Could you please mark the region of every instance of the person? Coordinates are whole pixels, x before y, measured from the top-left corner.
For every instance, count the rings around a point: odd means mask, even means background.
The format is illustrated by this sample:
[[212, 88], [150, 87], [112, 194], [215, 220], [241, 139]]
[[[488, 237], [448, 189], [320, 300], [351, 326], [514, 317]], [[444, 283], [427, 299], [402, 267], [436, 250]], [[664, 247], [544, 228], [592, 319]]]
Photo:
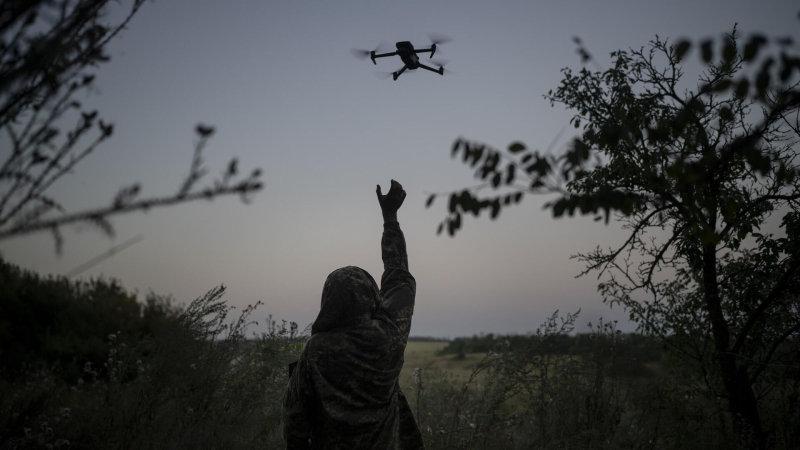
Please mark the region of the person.
[[283, 404], [283, 433], [288, 449], [424, 449], [422, 437], [407, 401], [398, 383], [415, 303], [416, 281], [409, 271], [405, 240], [397, 219], [397, 212], [407, 195], [399, 182], [392, 180], [389, 192], [383, 196], [379, 184], [376, 190], [384, 221], [381, 244], [384, 267], [380, 290], [371, 275], [361, 268], [350, 266], [335, 270], [328, 276], [323, 288], [320, 311], [311, 329], [311, 335], [298, 360], [289, 366], [289, 382]]

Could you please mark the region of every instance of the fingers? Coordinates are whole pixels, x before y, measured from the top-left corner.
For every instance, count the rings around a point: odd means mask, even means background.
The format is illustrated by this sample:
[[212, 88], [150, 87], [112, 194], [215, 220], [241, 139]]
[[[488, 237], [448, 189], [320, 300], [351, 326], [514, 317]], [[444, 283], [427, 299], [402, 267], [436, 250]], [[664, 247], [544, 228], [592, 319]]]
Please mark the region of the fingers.
[[395, 180], [391, 180], [392, 188], [395, 189], [402, 191], [403, 189], [402, 185], [398, 182]]
[[379, 202], [381, 202], [382, 198], [381, 188], [380, 185], [377, 185], [376, 190], [376, 194], [378, 198]]
[[395, 180], [391, 180], [391, 185], [390, 194], [397, 196], [404, 192], [403, 188], [401, 184]]

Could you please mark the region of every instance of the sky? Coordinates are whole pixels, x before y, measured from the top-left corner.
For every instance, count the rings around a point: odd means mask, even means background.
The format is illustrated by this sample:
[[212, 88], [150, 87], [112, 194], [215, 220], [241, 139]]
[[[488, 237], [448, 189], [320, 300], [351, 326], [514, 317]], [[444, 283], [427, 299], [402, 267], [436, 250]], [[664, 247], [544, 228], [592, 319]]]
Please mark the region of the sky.
[[[545, 149], [573, 115], [558, 105], [553, 107], [541, 96], [558, 85], [563, 67], [581, 68], [572, 38], [579, 35], [602, 67], [608, 67], [610, 51], [642, 46], [655, 37], [717, 37], [739, 23], [739, 30], [798, 36], [800, 5], [793, 1], [645, 1], [340, 1], [162, 0], [146, 3], [121, 36], [107, 50], [113, 60], [97, 70], [97, 89], [79, 99], [116, 125], [114, 137], [54, 188], [54, 195], [71, 210], [108, 204], [120, 186], [141, 181], [144, 196], [176, 193], [188, 171], [198, 122], [216, 127], [205, 153], [206, 165], [215, 176], [235, 156], [244, 171], [260, 166], [265, 187], [248, 206], [233, 197], [116, 217], [114, 240], [85, 225], [65, 230], [65, 252], [59, 257], [49, 234], [32, 235], [0, 244], [0, 253], [7, 260], [44, 274], [61, 275], [128, 239], [142, 234], [142, 241], [80, 275], [114, 277], [143, 297], [149, 290], [186, 304], [221, 283], [228, 287], [226, 299], [238, 309], [262, 300], [256, 316], [296, 321], [303, 328], [315, 319], [325, 277], [339, 266], [358, 265], [380, 279], [381, 212], [374, 194], [376, 183], [388, 190], [390, 178], [401, 182], [408, 194], [398, 218], [406, 237], [411, 271], [417, 281], [417, 299], [411, 335], [449, 337], [486, 333], [524, 333], [532, 331], [552, 313], [582, 311], [577, 331], [587, 331], [586, 322], [618, 319], [620, 330], [633, 330], [623, 310], [602, 304], [595, 275], [575, 279], [584, 266], [570, 255], [622, 243], [626, 235], [614, 221], [607, 226], [587, 218], [554, 219], [541, 207], [546, 198], [529, 197], [494, 220], [469, 218], [456, 237], [436, 236], [436, 226], [445, 216], [446, 203], [440, 199], [429, 209], [423, 207], [428, 194], [473, 186], [472, 170], [449, 157], [452, 142], [461, 137], [503, 148], [516, 139], [534, 148]], [[445, 77], [428, 72], [402, 75], [397, 81], [376, 79], [373, 70], [392, 71], [402, 66], [398, 57], [379, 59], [377, 65], [351, 57], [350, 48], [372, 49], [382, 41], [410, 41], [418, 48], [427, 46], [427, 31], [452, 36], [435, 57], [450, 60]], [[568, 128], [556, 145], [560, 149], [576, 130]], [[110, 20], [120, 16], [120, 10], [108, 12]]]

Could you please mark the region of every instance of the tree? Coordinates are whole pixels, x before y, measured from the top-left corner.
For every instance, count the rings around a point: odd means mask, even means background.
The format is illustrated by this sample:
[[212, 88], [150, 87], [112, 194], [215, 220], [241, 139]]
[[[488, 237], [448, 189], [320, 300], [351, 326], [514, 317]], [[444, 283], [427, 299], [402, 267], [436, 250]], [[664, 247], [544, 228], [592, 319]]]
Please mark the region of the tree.
[[[128, 13], [120, 23], [106, 24], [103, 18], [110, 0], [4, 0], [0, 6], [0, 128], [7, 134], [0, 155], [0, 241], [39, 231], [50, 231], [55, 239], [57, 253], [61, 251], [63, 240], [61, 230], [64, 226], [82, 222], [92, 223], [110, 237], [115, 233], [109, 218], [124, 213], [228, 195], [239, 195], [245, 203], [251, 194], [261, 189], [259, 168], [246, 177], [238, 178], [238, 162], [233, 158], [217, 181], [201, 189], [197, 184], [208, 171], [203, 167], [202, 152], [214, 131], [213, 127], [198, 124], [196, 131], [198, 138], [188, 174], [176, 193], [140, 199], [141, 187], [138, 183], [120, 188], [109, 205], [78, 211], [69, 211], [50, 195], [54, 183], [67, 174], [113, 134], [113, 124], [104, 122], [96, 110], [86, 111], [75, 98], [77, 93], [91, 89], [95, 78], [94, 70], [109, 59], [104, 51], [108, 43], [124, 29], [143, 4], [145, 0], [133, 0]], [[70, 121], [74, 124], [63, 134], [60, 126]]]
[[[546, 193], [558, 195], [545, 205], [554, 216], [592, 214], [607, 223], [613, 213], [631, 234], [621, 245], [575, 256], [587, 264], [583, 275], [597, 272], [604, 302], [623, 305], [644, 332], [656, 335], [694, 366], [708, 393], [725, 398], [742, 447], [767, 449], [774, 442], [773, 423], [763, 416], [773, 389], [795, 397], [794, 406], [784, 410], [799, 425], [796, 402], [800, 355], [800, 163], [797, 144], [800, 140], [800, 57], [791, 39], [751, 35], [744, 44], [735, 29], [721, 40], [667, 42], [657, 37], [647, 47], [611, 52], [612, 66], [609, 70], [563, 70], [564, 79], [544, 97], [577, 112], [570, 123], [583, 131], [562, 156], [527, 149], [523, 143], [513, 142], [505, 152], [459, 138], [451, 152], [476, 169], [475, 176], [485, 182], [476, 187], [428, 197], [429, 207], [438, 195], [449, 195], [448, 215], [438, 228], [454, 235], [463, 225], [462, 216], [488, 210], [495, 219], [503, 207], [519, 202], [525, 195]], [[696, 48], [705, 67], [696, 88], [682, 85], [685, 57]], [[779, 219], [780, 233], [761, 233], [760, 228]], [[592, 57], [576, 38], [584, 63]], [[494, 194], [480, 193], [490, 187]], [[782, 380], [789, 376], [795, 386]]]

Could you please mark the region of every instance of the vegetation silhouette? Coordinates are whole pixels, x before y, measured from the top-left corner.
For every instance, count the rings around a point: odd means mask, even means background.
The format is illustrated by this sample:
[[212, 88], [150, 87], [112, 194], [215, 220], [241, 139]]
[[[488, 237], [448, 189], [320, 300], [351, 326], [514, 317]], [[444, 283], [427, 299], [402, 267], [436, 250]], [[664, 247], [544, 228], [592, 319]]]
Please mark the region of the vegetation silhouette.
[[250, 318], [259, 304], [249, 306], [231, 320], [231, 307], [224, 302], [225, 287], [220, 285], [187, 305], [177, 305], [171, 297], [149, 293], [142, 302], [137, 302], [135, 292], [127, 292], [117, 280], [72, 281], [64, 277], [42, 277], [0, 260], [0, 449], [83, 448], [276, 448], [281, 445], [280, 406], [286, 383], [286, 365], [296, 359], [305, 337], [294, 323], [277, 323], [268, 317], [265, 332], [246, 336], [248, 327], [259, 324]]
[[[513, 142], [505, 152], [460, 138], [453, 144], [452, 154], [471, 166], [483, 185], [428, 197], [429, 208], [437, 196], [448, 196], [448, 214], [437, 230], [454, 236], [463, 225], [462, 216], [489, 210], [492, 220], [505, 208], [532, 194], [557, 194], [545, 206], [554, 216], [591, 214], [607, 223], [613, 213], [631, 235], [619, 246], [573, 256], [587, 264], [581, 276], [597, 272], [604, 303], [623, 305], [643, 333], [661, 338], [699, 379], [698, 388], [710, 399], [724, 399], [742, 448], [766, 448], [800, 441], [800, 414], [797, 407], [800, 368], [800, 170], [797, 145], [800, 140], [800, 55], [791, 37], [770, 38], [757, 33], [744, 40], [734, 31], [717, 40], [671, 42], [657, 37], [645, 47], [611, 52], [612, 67], [606, 70], [564, 70], [561, 85], [544, 96], [552, 105], [561, 104], [576, 112], [570, 123], [583, 132], [561, 156], [529, 149], [523, 143]], [[705, 68], [696, 89], [682, 85], [685, 59], [695, 48]], [[576, 39], [583, 62], [594, 61], [589, 51]], [[780, 233], [764, 233], [760, 229], [779, 220]], [[495, 194], [480, 194], [489, 187]]]
[[[255, 169], [248, 175], [241, 178], [237, 159], [232, 159], [217, 180], [204, 188], [197, 184], [208, 172], [203, 163], [202, 153], [214, 131], [213, 127], [200, 124], [195, 129], [197, 139], [188, 174], [174, 194], [140, 198], [141, 183], [121, 187], [109, 204], [78, 211], [70, 211], [51, 195], [53, 185], [72, 170], [114, 134], [114, 124], [103, 121], [96, 110], [85, 110], [76, 98], [78, 93], [93, 89], [96, 68], [110, 60], [105, 50], [110, 41], [121, 33], [144, 4], [144, 0], [133, 0], [129, 11], [119, 23], [105, 24], [104, 17], [110, 0], [34, 0], [29, 1], [4, 1], [0, 10], [0, 126], [6, 133], [10, 148], [0, 153], [0, 241], [42, 231], [51, 233], [55, 241], [56, 252], [61, 254], [63, 243], [62, 227], [78, 223], [90, 223], [110, 238], [114, 236], [114, 228], [109, 218], [125, 213], [148, 210], [202, 199], [211, 200], [219, 196], [238, 195], [246, 204], [251, 195], [262, 188], [260, 169]], [[64, 134], [61, 126], [73, 122]]]

